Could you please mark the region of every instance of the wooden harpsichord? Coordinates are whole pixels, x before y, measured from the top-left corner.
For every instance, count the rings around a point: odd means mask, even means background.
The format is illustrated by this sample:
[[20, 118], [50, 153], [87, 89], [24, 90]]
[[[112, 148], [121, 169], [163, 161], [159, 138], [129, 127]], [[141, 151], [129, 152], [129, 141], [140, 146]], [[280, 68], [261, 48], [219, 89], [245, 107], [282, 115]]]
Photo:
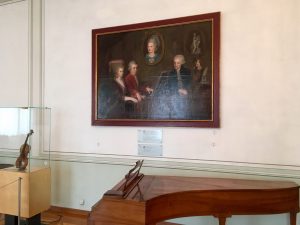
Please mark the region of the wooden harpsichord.
[[125, 177], [121, 182], [104, 194], [103, 198], [94, 205], [88, 220], [89, 225], [154, 225], [166, 220], [175, 218], [193, 216], [204, 216], [211, 215], [219, 218], [219, 225], [225, 225], [227, 217], [234, 215], [246, 215], [269, 214], [290, 213], [290, 225], [296, 225], [296, 216], [299, 211], [299, 187], [295, 182], [277, 181], [251, 180], [219, 178], [195, 177], [163, 176], [158, 176], [144, 175], [139, 172], [143, 161], [138, 161], [135, 166]]

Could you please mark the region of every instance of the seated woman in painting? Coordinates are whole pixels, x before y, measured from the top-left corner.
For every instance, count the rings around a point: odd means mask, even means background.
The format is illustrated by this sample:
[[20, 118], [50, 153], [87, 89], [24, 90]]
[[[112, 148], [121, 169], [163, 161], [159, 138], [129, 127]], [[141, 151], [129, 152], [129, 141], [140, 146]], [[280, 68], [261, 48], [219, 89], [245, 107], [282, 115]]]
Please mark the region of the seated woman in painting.
[[136, 102], [137, 104], [137, 99], [130, 97], [124, 81], [123, 74], [124, 76], [124, 64], [123, 60], [114, 60], [109, 62], [109, 66], [110, 70], [113, 74], [113, 79], [108, 90], [109, 93], [106, 100], [109, 102], [106, 106], [107, 116], [109, 118], [123, 118], [127, 116], [127, 114], [134, 110], [135, 104]]
[[159, 53], [157, 52], [159, 47], [160, 43], [159, 39], [157, 35], [153, 35], [148, 39], [147, 44], [147, 52], [145, 56], [145, 59], [146, 63], [150, 65], [155, 64], [159, 61], [160, 57]]

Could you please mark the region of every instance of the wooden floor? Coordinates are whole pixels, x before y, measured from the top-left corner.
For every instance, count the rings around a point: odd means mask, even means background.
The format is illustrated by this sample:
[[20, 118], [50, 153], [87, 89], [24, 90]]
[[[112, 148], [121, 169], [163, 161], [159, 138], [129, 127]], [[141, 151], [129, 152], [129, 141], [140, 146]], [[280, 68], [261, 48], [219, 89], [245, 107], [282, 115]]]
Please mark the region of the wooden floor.
[[51, 209], [43, 213], [42, 214], [42, 224], [48, 225], [49, 224], [53, 225], [57, 224], [62, 225], [87, 225], [87, 220], [89, 213], [89, 211], [78, 210], [62, 208], [58, 207], [51, 207]]
[[[44, 225], [87, 225], [87, 220], [89, 213], [89, 211], [85, 211], [81, 210], [71, 209], [56, 207], [52, 207], [47, 211], [42, 213], [41, 217], [42, 223]], [[178, 225], [174, 223], [163, 222], [158, 224], [156, 225]], [[0, 214], [0, 225], [4, 225], [4, 215]]]

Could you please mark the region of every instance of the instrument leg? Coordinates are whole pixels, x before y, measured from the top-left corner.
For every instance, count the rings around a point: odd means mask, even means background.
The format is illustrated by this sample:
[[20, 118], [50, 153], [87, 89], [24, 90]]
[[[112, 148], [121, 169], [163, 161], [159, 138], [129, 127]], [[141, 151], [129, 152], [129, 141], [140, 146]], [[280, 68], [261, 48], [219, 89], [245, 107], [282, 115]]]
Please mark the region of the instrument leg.
[[297, 215], [297, 213], [295, 212], [290, 212], [290, 225], [296, 225]]
[[225, 225], [226, 223], [226, 217], [218, 217], [219, 221], [219, 225]]

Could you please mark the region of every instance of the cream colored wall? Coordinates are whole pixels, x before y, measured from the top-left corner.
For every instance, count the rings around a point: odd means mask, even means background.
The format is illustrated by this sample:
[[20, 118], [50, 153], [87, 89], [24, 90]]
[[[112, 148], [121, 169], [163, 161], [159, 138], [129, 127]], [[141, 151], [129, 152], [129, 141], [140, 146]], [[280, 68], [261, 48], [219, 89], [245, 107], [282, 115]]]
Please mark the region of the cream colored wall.
[[[155, 0], [150, 2], [133, 0], [126, 3], [120, 0], [116, 2], [91, 0], [88, 5], [84, 0], [75, 1], [64, 1], [45, 1], [43, 28], [39, 25], [39, 1], [34, 1], [38, 6], [32, 11], [36, 13], [33, 25], [34, 31], [32, 36], [34, 40], [32, 50], [28, 45], [28, 5], [31, 1], [23, 1], [1, 6], [1, 15], [9, 20], [1, 20], [2, 51], [1, 70], [1, 106], [22, 106], [30, 102], [36, 105], [45, 105], [52, 108], [52, 150], [61, 153], [77, 153], [98, 156], [108, 155], [133, 156], [137, 155], [137, 132], [140, 127], [107, 127], [91, 126], [91, 29], [165, 19], [217, 11], [221, 12], [220, 97], [221, 129], [176, 128], [163, 128], [163, 158], [158, 160], [172, 160], [185, 161], [191, 159], [201, 162], [206, 161], [238, 163], [242, 162], [299, 166], [298, 137], [300, 126], [298, 100], [300, 96], [300, 91], [297, 87], [297, 64], [300, 50], [299, 41], [300, 29], [298, 25], [299, 19], [299, 0], [280, 1], [265, 1], [253, 0], [242, 3], [238, 0], [194, 1], [178, 6], [181, 1], [159, 1]], [[5, 25], [3, 21], [10, 21], [14, 29]], [[40, 46], [39, 38], [44, 38], [44, 45]], [[28, 68], [31, 68], [32, 74], [28, 74]], [[44, 54], [39, 53], [39, 49], [44, 50]], [[31, 63], [30, 50], [33, 55]], [[7, 49], [11, 45], [12, 51]]]
[[0, 56], [0, 86], [1, 84], [0, 93], [0, 106], [4, 107], [17, 106], [27, 106], [28, 102], [28, 90], [29, 86], [28, 79], [28, 62], [29, 64], [28, 51], [28, 2], [25, 1], [14, 4], [0, 5]]
[[262, 1], [258, 0], [244, 1], [237, 0], [191, 1], [182, 4], [182, 0], [154, 0], [150, 1], [130, 0], [104, 1], [90, 0], [88, 5], [84, 0], [75, 1], [45, 1], [45, 104], [53, 109], [52, 149], [59, 152], [91, 153], [96, 154], [137, 155], [137, 130], [144, 128], [128, 127], [103, 127], [91, 126], [91, 29], [166, 19], [219, 11], [221, 12], [220, 98], [221, 129], [173, 128], [163, 128], [163, 156], [167, 158], [176, 158], [255, 163], [300, 165], [298, 158], [300, 157], [298, 135], [300, 128], [300, 110], [297, 99], [300, 99], [300, 91], [298, 83], [298, 67], [300, 47], [299, 41], [300, 33], [299, 0], [272, 0]]

